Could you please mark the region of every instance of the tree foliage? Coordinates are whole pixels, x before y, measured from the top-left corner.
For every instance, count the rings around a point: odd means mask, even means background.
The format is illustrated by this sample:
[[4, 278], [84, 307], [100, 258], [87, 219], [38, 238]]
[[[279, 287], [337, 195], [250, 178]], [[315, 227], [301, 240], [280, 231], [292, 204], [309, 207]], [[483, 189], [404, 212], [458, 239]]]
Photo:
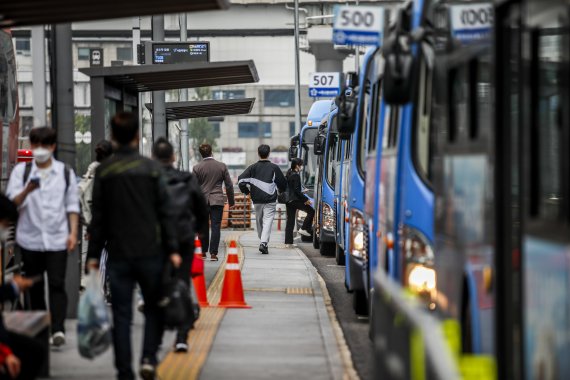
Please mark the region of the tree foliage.
[[[213, 126], [206, 118], [197, 118], [195, 119], [191, 119], [189, 123], [189, 136], [192, 140], [191, 148], [193, 152], [193, 156], [197, 161], [200, 157], [199, 152], [199, 146], [205, 143], [210, 144], [214, 149], [217, 144], [216, 142], [217, 136]], [[211, 98], [211, 92], [209, 88], [197, 88], [193, 100], [206, 100]]]

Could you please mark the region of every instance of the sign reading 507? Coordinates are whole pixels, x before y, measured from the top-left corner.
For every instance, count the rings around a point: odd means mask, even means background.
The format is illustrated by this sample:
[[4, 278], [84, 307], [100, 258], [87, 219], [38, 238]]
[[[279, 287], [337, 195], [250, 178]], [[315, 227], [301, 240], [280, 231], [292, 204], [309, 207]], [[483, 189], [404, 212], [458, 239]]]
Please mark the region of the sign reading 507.
[[316, 72], [310, 74], [309, 83], [309, 97], [334, 97], [340, 94], [340, 73], [336, 72]]
[[362, 6], [336, 6], [334, 11], [333, 34], [333, 43], [343, 45], [367, 45], [380, 46], [382, 42], [384, 23], [384, 10], [382, 7]]

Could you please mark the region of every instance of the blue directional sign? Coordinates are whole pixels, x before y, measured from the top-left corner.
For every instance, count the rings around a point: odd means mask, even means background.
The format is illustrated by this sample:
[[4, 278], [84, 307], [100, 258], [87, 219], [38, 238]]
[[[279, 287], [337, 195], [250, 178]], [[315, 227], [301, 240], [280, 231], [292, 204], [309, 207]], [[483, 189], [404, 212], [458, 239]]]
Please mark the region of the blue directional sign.
[[333, 28], [333, 43], [341, 45], [364, 45], [381, 46], [382, 44], [384, 23], [384, 10], [382, 7], [362, 6], [335, 6]]
[[310, 74], [309, 87], [309, 97], [334, 97], [340, 95], [340, 73], [336, 72], [318, 72]]

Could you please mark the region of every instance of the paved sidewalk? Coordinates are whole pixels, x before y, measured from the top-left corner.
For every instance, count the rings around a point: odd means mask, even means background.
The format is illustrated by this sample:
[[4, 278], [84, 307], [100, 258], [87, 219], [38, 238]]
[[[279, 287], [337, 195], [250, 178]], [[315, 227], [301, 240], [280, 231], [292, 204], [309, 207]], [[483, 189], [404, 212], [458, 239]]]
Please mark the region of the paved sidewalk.
[[[79, 355], [77, 347], [76, 330], [77, 320], [66, 320], [66, 335], [67, 343], [62, 347], [57, 349], [52, 347], [50, 354], [50, 379], [61, 380], [106, 380], [115, 379], [115, 372], [113, 358], [113, 349], [111, 348], [102, 355], [92, 360], [88, 360], [83, 358]], [[134, 322], [132, 327], [133, 367], [138, 373], [138, 367], [142, 338], [143, 315], [134, 309]], [[222, 243], [220, 244], [219, 261], [217, 262], [205, 261], [205, 274], [207, 285], [209, 285], [225, 257], [225, 246], [223, 242], [225, 238], [232, 231], [222, 231]], [[173, 332], [166, 332], [164, 336], [162, 349], [159, 355], [163, 357], [170, 351], [175, 338]]]
[[243, 249], [243, 263], [242, 276], [246, 301], [253, 309], [228, 309], [222, 321], [207, 360], [199, 378], [205, 380], [233, 379], [343, 379], [345, 370], [315, 269], [306, 257], [300, 250], [283, 247], [284, 233], [273, 233], [269, 255], [261, 255], [258, 249], [258, 240], [255, 232], [242, 234], [239, 244]]

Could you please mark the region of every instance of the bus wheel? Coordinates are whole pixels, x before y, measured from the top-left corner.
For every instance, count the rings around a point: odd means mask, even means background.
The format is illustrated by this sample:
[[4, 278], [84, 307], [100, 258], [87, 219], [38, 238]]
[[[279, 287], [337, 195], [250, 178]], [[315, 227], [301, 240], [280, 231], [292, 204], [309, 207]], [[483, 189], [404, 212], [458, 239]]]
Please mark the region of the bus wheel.
[[354, 310], [357, 315], [368, 315], [368, 302], [365, 291], [363, 290], [355, 290], [353, 294], [353, 306]]
[[320, 254], [324, 256], [332, 256], [336, 254], [335, 249], [336, 243], [320, 243]]
[[335, 256], [337, 265], [341, 265], [341, 266], [345, 265], [345, 256], [343, 250], [337, 245], [339, 244], [335, 244], [336, 248], [335, 249]]
[[319, 249], [320, 247], [320, 243], [318, 239], [318, 235], [317, 230], [316, 228], [313, 228], [313, 238], [312, 236], [313, 248], [315, 249]]

